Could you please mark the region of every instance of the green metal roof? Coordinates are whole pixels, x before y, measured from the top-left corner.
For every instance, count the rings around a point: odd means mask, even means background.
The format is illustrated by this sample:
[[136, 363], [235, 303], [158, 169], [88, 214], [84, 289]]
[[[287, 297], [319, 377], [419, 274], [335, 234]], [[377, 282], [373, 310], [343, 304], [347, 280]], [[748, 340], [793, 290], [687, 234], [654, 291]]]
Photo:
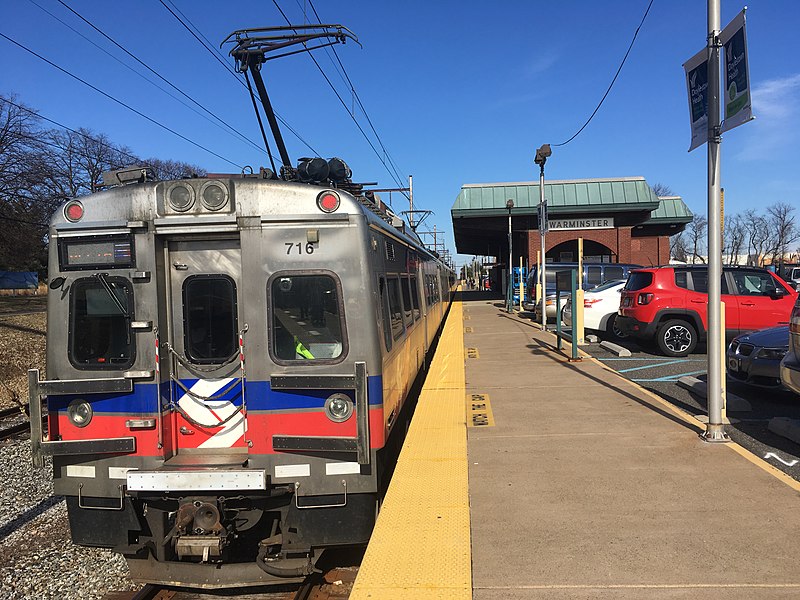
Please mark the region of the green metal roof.
[[652, 212], [650, 218], [642, 225], [669, 223], [688, 223], [692, 221], [693, 215], [681, 198], [677, 197], [659, 197], [660, 202], [658, 208]]
[[[545, 196], [550, 214], [620, 211], [636, 211], [657, 210], [660, 205], [659, 200], [643, 177], [630, 178], [545, 181]], [[507, 214], [506, 201], [511, 198], [514, 202], [513, 214], [534, 214], [539, 201], [539, 182], [519, 182], [513, 183], [479, 184], [464, 184], [451, 210], [452, 216], [486, 216]]]

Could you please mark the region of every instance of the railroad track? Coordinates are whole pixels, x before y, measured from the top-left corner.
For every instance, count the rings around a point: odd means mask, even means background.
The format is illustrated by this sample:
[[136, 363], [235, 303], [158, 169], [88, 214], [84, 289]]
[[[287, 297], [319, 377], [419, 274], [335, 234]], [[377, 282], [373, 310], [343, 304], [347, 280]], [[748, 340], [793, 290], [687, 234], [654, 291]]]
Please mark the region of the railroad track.
[[0, 440], [9, 438], [18, 434], [30, 431], [30, 422], [27, 416], [20, 407], [11, 407], [13, 408], [0, 409]]

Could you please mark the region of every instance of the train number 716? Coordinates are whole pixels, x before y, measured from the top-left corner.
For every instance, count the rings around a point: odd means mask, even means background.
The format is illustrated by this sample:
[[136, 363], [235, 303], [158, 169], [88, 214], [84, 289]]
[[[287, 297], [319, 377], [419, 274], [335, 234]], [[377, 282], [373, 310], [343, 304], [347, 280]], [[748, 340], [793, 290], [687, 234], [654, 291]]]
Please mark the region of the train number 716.
[[295, 253], [302, 255], [303, 253], [308, 254], [313, 254], [315, 249], [312, 243], [306, 243], [304, 249], [302, 243], [291, 243], [289, 242], [285, 243], [286, 249], [286, 254], [289, 255]]

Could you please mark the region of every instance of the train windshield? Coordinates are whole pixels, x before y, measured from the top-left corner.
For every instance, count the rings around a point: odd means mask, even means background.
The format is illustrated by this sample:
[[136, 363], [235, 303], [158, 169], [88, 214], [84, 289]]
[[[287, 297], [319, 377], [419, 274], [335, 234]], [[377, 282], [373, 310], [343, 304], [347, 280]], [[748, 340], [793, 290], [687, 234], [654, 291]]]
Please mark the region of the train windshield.
[[185, 344], [186, 353], [190, 360], [196, 363], [214, 363], [223, 362], [231, 358], [237, 350], [237, 326], [236, 287], [234, 282], [230, 277], [222, 275], [201, 275], [187, 278], [184, 284]]
[[104, 277], [79, 278], [71, 287], [70, 335], [69, 358], [73, 365], [79, 368], [100, 369], [117, 369], [129, 367], [133, 363], [134, 347], [130, 324], [130, 316], [132, 304], [132, 290], [130, 282], [120, 277]]
[[340, 307], [340, 299], [336, 282], [331, 275], [287, 275], [275, 277], [271, 283], [272, 341], [273, 356], [278, 362], [291, 361], [311, 361], [339, 359], [343, 355], [345, 343], [344, 330]]

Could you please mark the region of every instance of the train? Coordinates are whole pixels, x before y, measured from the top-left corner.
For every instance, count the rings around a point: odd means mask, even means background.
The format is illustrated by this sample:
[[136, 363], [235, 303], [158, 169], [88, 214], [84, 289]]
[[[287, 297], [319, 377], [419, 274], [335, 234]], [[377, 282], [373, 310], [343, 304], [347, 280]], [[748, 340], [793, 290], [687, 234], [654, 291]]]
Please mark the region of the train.
[[297, 581], [312, 573], [324, 549], [367, 544], [380, 506], [380, 490], [394, 456], [387, 450], [405, 434], [402, 417], [414, 383], [421, 378], [456, 288], [456, 273], [376, 196], [344, 181], [276, 178], [268, 169], [255, 174], [197, 177], [165, 181], [153, 180], [143, 168], [115, 171], [106, 189], [67, 201], [50, 220], [49, 235], [46, 378], [36, 369], [28, 372], [33, 461], [40, 468], [51, 455], [55, 495], [64, 495], [74, 544], [112, 549], [125, 556], [133, 581], [199, 588], [260, 586]]

